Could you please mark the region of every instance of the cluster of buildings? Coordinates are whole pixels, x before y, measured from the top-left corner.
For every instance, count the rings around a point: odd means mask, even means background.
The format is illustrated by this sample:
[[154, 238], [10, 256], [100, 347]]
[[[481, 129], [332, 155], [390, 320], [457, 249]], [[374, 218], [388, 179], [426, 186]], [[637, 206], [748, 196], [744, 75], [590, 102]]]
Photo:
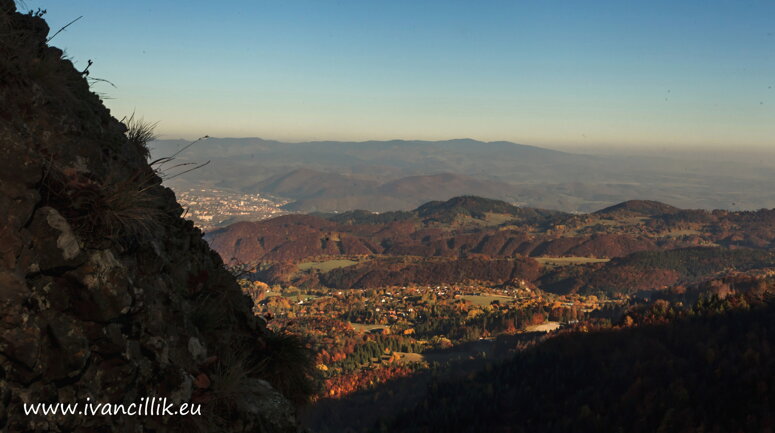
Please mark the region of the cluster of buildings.
[[265, 195], [234, 192], [213, 188], [202, 187], [176, 191], [177, 198], [182, 207], [186, 209], [184, 217], [190, 220], [198, 227], [205, 231], [220, 227], [239, 221], [255, 221], [269, 218], [287, 213], [280, 208], [289, 201]]
[[[532, 308], [541, 308], [547, 311], [560, 310], [574, 310], [578, 313], [589, 313], [602, 307], [607, 303], [620, 303], [621, 300], [599, 299], [593, 295], [568, 294], [564, 295], [551, 295], [526, 285], [502, 289], [497, 289], [475, 285], [394, 287], [378, 289], [361, 289], [320, 291], [311, 297], [295, 296], [297, 300], [291, 308], [293, 316], [319, 316], [344, 319], [354, 323], [388, 326], [398, 325], [402, 328], [411, 328], [417, 323], [440, 316], [448, 316], [450, 313], [464, 315], [473, 310], [477, 313], [492, 311], [526, 310]], [[272, 313], [283, 317], [288, 311], [278, 311], [275, 306]]]

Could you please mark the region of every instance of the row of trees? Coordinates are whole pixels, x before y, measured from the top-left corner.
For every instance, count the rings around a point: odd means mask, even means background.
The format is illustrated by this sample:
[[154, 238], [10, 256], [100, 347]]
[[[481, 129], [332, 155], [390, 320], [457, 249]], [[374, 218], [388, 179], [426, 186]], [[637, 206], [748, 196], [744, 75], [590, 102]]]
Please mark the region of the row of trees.
[[388, 336], [376, 336], [368, 338], [363, 344], [357, 345], [354, 349], [344, 360], [334, 363], [328, 367], [340, 368], [345, 372], [352, 372], [370, 364], [380, 364], [383, 356], [390, 355], [396, 352], [404, 352], [419, 353], [424, 350], [424, 346], [412, 338], [395, 335]]

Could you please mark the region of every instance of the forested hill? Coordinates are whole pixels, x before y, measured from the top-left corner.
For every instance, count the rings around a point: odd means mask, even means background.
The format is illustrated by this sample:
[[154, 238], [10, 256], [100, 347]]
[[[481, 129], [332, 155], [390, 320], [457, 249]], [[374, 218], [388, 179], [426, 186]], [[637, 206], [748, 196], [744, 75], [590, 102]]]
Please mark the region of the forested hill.
[[771, 302], [766, 306], [744, 311], [689, 317], [666, 324], [648, 325], [622, 330], [560, 336], [519, 354], [512, 359], [465, 378], [431, 384], [429, 393], [417, 406], [395, 417], [384, 419], [380, 430], [423, 433], [440, 432], [503, 432], [514, 433], [617, 432], [638, 433], [667, 432], [768, 432], [775, 427], [775, 305]]
[[612, 215], [651, 216], [678, 213], [681, 209], [660, 202], [647, 200], [631, 200], [596, 211], [595, 214], [602, 215]]
[[[775, 209], [746, 212], [683, 210], [659, 202], [629, 201], [594, 213], [577, 215], [548, 210], [518, 207], [502, 201], [470, 196], [461, 196], [442, 202], [429, 202], [412, 211], [377, 213], [362, 211], [329, 214], [289, 215], [252, 223], [242, 222], [207, 234], [206, 238], [228, 263], [260, 264], [258, 278], [268, 283], [313, 287], [321, 285], [339, 288], [391, 286], [434, 281], [452, 283], [474, 280], [503, 284], [517, 278], [528, 280], [545, 289], [559, 293], [579, 291], [632, 292], [655, 289], [688, 282], [735, 267], [742, 269], [756, 269], [775, 265], [771, 251], [775, 246]], [[314, 264], [329, 263], [321, 267]]]
[[775, 210], [748, 212], [681, 210], [665, 204], [649, 202], [629, 202], [596, 213], [575, 215], [555, 211], [518, 207], [505, 202], [477, 197], [457, 197], [444, 202], [429, 202], [413, 211], [377, 213], [355, 211], [337, 214], [289, 215], [252, 223], [242, 222], [208, 233], [206, 237], [227, 262], [233, 259], [243, 263], [270, 260], [300, 261], [315, 255], [350, 255], [365, 254], [453, 256], [468, 254], [482, 254], [495, 257], [512, 257], [516, 255], [579, 256], [606, 258], [623, 256], [637, 251], [660, 250], [701, 245], [735, 247], [772, 248], [775, 244]]
[[375, 224], [406, 220], [413, 220], [420, 221], [426, 224], [438, 223], [445, 224], [453, 224], [467, 218], [480, 221], [486, 225], [488, 221], [488, 216], [495, 215], [506, 217], [515, 222], [529, 223], [547, 222], [553, 220], [558, 220], [571, 215], [564, 212], [516, 206], [510, 203], [500, 200], [476, 196], [457, 196], [445, 201], [431, 201], [424, 204], [412, 211], [395, 211], [382, 213], [359, 210], [337, 213], [312, 213], [315, 215], [325, 219], [348, 225]]

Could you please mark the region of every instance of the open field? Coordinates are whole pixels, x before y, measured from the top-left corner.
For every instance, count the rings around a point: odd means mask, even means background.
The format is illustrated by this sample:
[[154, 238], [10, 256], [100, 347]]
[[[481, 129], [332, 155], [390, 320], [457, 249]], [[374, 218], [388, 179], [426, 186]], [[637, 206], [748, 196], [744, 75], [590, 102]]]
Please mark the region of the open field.
[[497, 300], [501, 302], [509, 302], [514, 300], [514, 298], [508, 296], [500, 295], [463, 295], [462, 298], [473, 303], [475, 305], [479, 306], [483, 306], [490, 305], [493, 301]]
[[490, 227], [499, 226], [515, 219], [513, 215], [490, 213], [486, 213], [483, 219], [481, 218], [476, 218], [468, 216], [458, 218], [456, 226], [471, 225]]
[[387, 328], [387, 325], [369, 324], [361, 324], [350, 322], [350, 324], [356, 332], [363, 333], [368, 332], [372, 330], [377, 329]]
[[665, 236], [670, 237], [677, 237], [693, 235], [700, 235], [703, 233], [699, 231], [691, 229], [685, 229], [683, 230], [674, 230], [666, 233]]
[[525, 330], [528, 332], [549, 332], [560, 328], [560, 322], [553, 322], [549, 321], [551, 322], [546, 322], [538, 325], [534, 325], [526, 327]]
[[584, 257], [579, 257], [575, 256], [573, 257], [533, 257], [536, 261], [545, 266], [564, 266], [584, 264], [595, 263], [604, 263], [611, 260], [606, 258]]
[[425, 359], [423, 355], [419, 353], [403, 352], [393, 352], [401, 357], [399, 362], [409, 363], [418, 362], [423, 362]]
[[346, 259], [333, 259], [335, 260], [303, 262], [296, 266], [300, 271], [304, 271], [312, 269], [320, 270], [318, 271], [322, 272], [327, 272], [334, 269], [345, 267], [357, 264], [359, 262], [355, 261]]

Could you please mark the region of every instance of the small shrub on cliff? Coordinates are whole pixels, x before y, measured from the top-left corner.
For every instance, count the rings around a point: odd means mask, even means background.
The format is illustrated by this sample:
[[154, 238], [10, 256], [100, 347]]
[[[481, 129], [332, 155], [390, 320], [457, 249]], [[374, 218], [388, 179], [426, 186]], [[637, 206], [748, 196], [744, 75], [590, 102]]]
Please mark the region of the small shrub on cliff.
[[231, 407], [243, 395], [252, 391], [249, 387], [249, 378], [255, 374], [256, 366], [252, 366], [245, 355], [246, 350], [234, 350], [234, 351], [222, 353], [213, 375], [213, 393], [215, 397], [216, 403], [221, 403]]
[[195, 432], [210, 433], [225, 433], [231, 431], [230, 427], [239, 411], [240, 400], [249, 395], [254, 394], [257, 390], [251, 387], [253, 383], [250, 379], [255, 369], [248, 361], [244, 348], [235, 347], [231, 350], [220, 354], [217, 363], [210, 374], [211, 384], [208, 390], [210, 397], [205, 400], [203, 416], [184, 419], [186, 427]]
[[118, 174], [111, 174], [101, 181], [91, 176], [78, 173], [49, 173], [44, 181], [44, 187], [49, 203], [62, 213], [85, 240], [98, 240], [102, 238], [117, 240], [140, 237], [151, 233], [159, 227], [164, 214], [160, 208], [161, 200], [151, 191], [155, 184], [150, 174], [136, 174], [124, 177]]
[[159, 224], [160, 211], [158, 207], [158, 198], [149, 193], [149, 186], [136, 176], [124, 179], [109, 179], [106, 189], [91, 205], [92, 209], [97, 211], [92, 218], [95, 226], [102, 226], [106, 228], [109, 235], [115, 236], [128, 235], [138, 235], [152, 232]]
[[265, 355], [257, 365], [259, 374], [268, 381], [287, 398], [295, 404], [299, 405], [309, 402], [312, 396], [316, 394], [319, 386], [318, 371], [315, 367], [313, 354], [301, 338], [283, 330], [276, 332], [269, 331], [265, 338], [266, 346]]
[[[160, 181], [156, 170], [139, 168], [129, 174], [124, 167], [111, 163], [115, 167], [110, 167], [108, 174], [101, 178], [91, 173], [77, 171], [69, 168], [57, 169], [49, 168], [42, 185], [44, 194], [50, 204], [62, 213], [85, 240], [92, 241], [103, 239], [116, 240], [135, 239], [152, 233], [160, 227], [165, 214], [162, 209], [163, 201], [157, 194], [155, 190]], [[126, 128], [126, 144], [135, 147], [137, 151], [147, 159], [150, 154], [146, 144], [155, 138], [154, 131], [156, 124], [146, 122], [132, 114], [125, 122]]]

